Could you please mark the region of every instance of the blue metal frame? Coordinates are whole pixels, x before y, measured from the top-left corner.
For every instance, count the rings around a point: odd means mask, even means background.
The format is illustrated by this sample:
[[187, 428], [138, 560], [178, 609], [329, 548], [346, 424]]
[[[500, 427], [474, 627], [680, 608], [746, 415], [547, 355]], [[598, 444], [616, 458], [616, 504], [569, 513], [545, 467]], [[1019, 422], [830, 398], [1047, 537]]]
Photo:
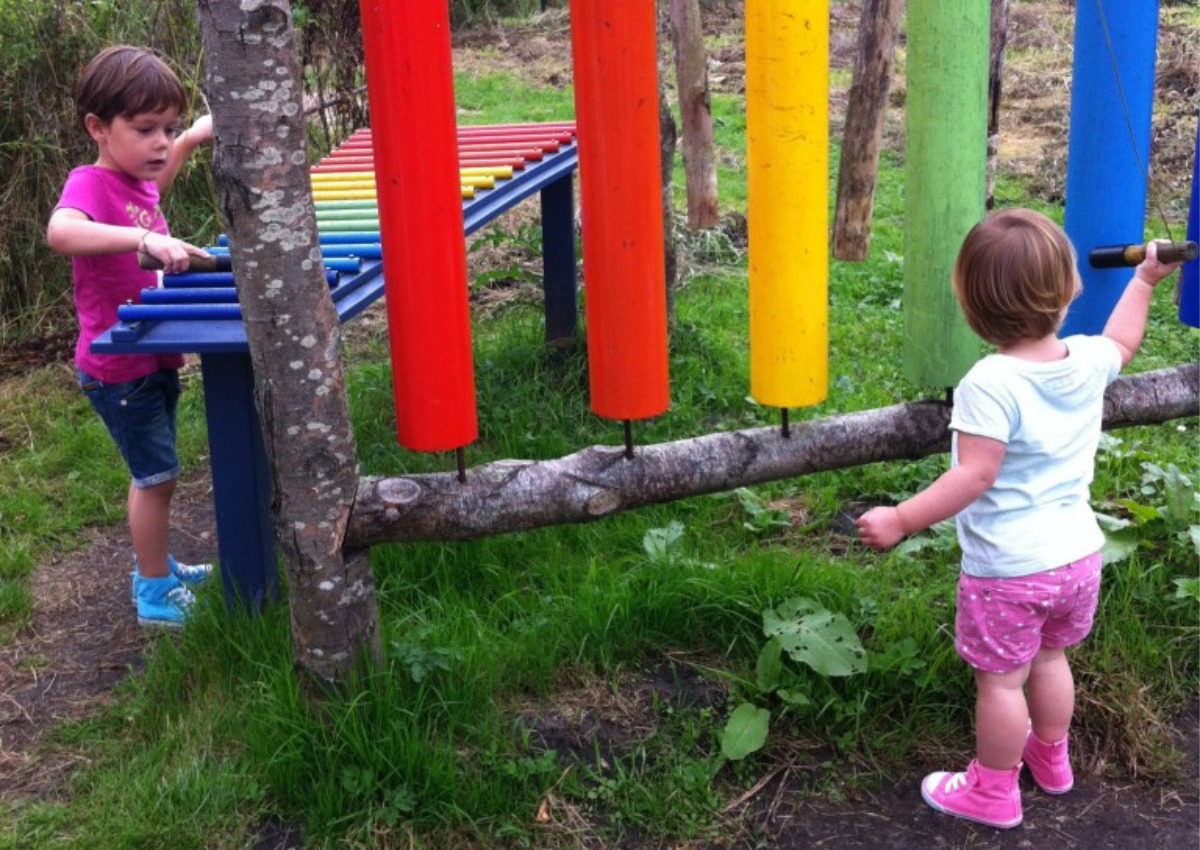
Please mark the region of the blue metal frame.
[[[121, 321], [92, 342], [94, 353], [199, 353], [202, 370], [222, 578], [227, 601], [257, 610], [278, 596], [278, 567], [272, 516], [269, 470], [253, 393], [253, 376], [248, 346], [238, 307], [226, 297], [199, 304], [180, 294], [177, 302], [141, 305], [129, 315], [145, 317], [133, 322]], [[470, 234], [536, 192], [541, 194], [546, 332], [547, 340], [556, 344], [575, 336], [577, 309], [574, 224], [573, 177], [579, 159], [574, 142], [519, 171], [490, 190], [482, 190], [463, 202], [465, 234]], [[331, 293], [341, 322], [354, 318], [383, 295], [383, 267], [377, 253], [362, 251], [358, 273], [331, 271]], [[339, 253], [334, 245], [378, 242], [378, 234], [334, 234], [321, 238], [331, 257]], [[203, 280], [191, 282], [191, 287], [206, 288]]]

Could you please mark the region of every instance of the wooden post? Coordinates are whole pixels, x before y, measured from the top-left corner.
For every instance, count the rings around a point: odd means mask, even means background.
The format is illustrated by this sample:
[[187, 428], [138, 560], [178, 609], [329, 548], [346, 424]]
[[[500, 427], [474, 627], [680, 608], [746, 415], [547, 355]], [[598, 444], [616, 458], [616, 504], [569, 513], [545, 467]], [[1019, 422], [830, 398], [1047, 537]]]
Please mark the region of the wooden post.
[[994, 208], [994, 195], [998, 153], [999, 120], [1004, 60], [1007, 38], [1009, 0], [992, 0], [988, 98], [988, 125], [985, 206], [988, 211]]
[[835, 258], [846, 261], [863, 261], [868, 254], [877, 168], [903, 0], [865, 0], [862, 7], [857, 48], [841, 150], [832, 253]]
[[670, 17], [680, 114], [686, 184], [688, 226], [693, 230], [714, 228], [718, 224], [717, 178], [706, 54], [703, 41], [698, 0], [670, 0]]
[[672, 175], [677, 142], [677, 127], [666, 94], [665, 77], [660, 67], [658, 92], [659, 98], [660, 147], [662, 186], [662, 198], [666, 308], [668, 323], [674, 320], [674, 292], [677, 279], [677, 250], [675, 236], [675, 215], [672, 202]]

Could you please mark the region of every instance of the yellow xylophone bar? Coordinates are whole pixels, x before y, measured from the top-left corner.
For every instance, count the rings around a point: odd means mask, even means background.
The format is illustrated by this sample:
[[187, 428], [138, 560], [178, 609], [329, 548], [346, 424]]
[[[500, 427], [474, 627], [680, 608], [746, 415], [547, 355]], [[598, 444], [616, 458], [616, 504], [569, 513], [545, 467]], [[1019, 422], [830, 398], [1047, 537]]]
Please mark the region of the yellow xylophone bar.
[[[318, 190], [314, 187], [313, 198], [315, 202], [335, 200], [371, 200], [377, 197], [375, 187], [367, 189], [339, 190]], [[461, 185], [461, 197], [465, 199], [473, 199], [477, 187], [470, 185]], [[491, 185], [480, 188], [491, 188]]]
[[[498, 179], [509, 179], [513, 177], [514, 170], [512, 166], [490, 166], [486, 167], [464, 167], [459, 170], [460, 176], [465, 178], [474, 177], [492, 177]], [[311, 174], [314, 187], [317, 183], [334, 182], [342, 179], [365, 180], [375, 181], [375, 175], [373, 171], [366, 169], [361, 171], [345, 172], [319, 172]]]
[[[353, 179], [351, 180], [325, 181], [314, 182], [313, 187], [314, 193], [354, 190], [367, 190], [372, 192], [376, 190], [376, 182], [372, 179]], [[496, 178], [491, 176], [466, 176], [460, 178], [460, 185], [489, 189], [494, 188]]]

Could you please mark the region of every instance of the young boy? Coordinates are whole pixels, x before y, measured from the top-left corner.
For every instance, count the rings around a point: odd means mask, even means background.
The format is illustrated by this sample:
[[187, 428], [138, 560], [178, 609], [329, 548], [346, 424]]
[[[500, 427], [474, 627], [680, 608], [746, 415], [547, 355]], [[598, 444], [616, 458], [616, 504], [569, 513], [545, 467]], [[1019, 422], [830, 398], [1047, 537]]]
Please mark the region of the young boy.
[[47, 240], [52, 250], [72, 258], [75, 304], [80, 328], [75, 357], [81, 388], [107, 427], [132, 475], [126, 508], [134, 553], [133, 594], [140, 624], [180, 627], [195, 599], [188, 588], [208, 578], [212, 565], [181, 565], [168, 552], [170, 504], [179, 470], [176, 449], [176, 406], [180, 391], [178, 370], [184, 363], [181, 355], [93, 355], [89, 349], [92, 340], [116, 322], [118, 305], [139, 301], [141, 289], [157, 286], [157, 274], [140, 268], [136, 256], [142, 252], [159, 261], [167, 272], [186, 270], [190, 256], [207, 256], [203, 250], [171, 236], [159, 205], [160, 193], [169, 187], [184, 161], [199, 144], [212, 142], [211, 118], [205, 115], [181, 133], [181, 116], [186, 108], [186, 92], [175, 73], [150, 51], [123, 45], [104, 49], [83, 70], [75, 88], [76, 115], [99, 151], [96, 163], [73, 169], [48, 223]]

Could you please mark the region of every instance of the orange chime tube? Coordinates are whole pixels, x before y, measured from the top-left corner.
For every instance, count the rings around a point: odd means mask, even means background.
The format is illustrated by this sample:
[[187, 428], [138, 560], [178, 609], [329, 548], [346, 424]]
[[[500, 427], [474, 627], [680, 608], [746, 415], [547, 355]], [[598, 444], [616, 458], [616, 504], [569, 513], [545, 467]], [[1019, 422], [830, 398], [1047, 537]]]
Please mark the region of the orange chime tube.
[[591, 405], [597, 416], [621, 420], [644, 419], [664, 412], [669, 405], [664, 248], [663, 238], [654, 3], [575, 0], [570, 4], [582, 215], [582, 229]]
[[[462, 203], [460, 193], [448, 4], [439, 0], [364, 0], [360, 3], [380, 221], [398, 439], [408, 449], [427, 451], [458, 449], [475, 440], [478, 434], [469, 316]], [[411, 132], [417, 115], [422, 131]]]

